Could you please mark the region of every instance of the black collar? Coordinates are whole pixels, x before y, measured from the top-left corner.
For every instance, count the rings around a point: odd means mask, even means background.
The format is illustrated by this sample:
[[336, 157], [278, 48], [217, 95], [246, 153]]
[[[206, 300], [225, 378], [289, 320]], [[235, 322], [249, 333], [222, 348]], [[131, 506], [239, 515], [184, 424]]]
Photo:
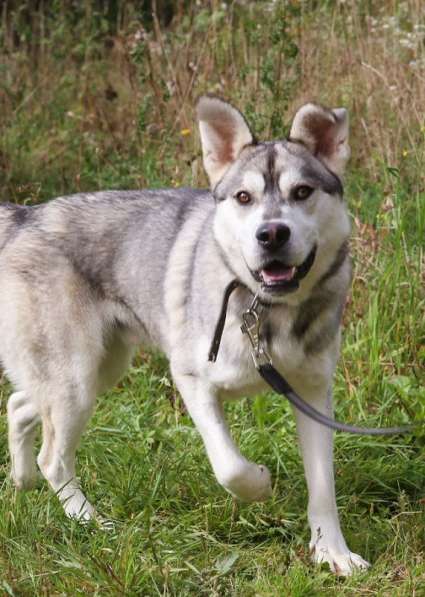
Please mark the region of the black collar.
[[[224, 293], [220, 314], [216, 324], [212, 342], [211, 343], [208, 355], [208, 361], [212, 362], [216, 361], [220, 345], [226, 319], [229, 300], [231, 295], [236, 288], [240, 287], [245, 289], [253, 296], [255, 296], [253, 292], [244, 284], [235, 278], [226, 287]], [[258, 303], [264, 307], [270, 308], [273, 304], [268, 302], [258, 299]]]

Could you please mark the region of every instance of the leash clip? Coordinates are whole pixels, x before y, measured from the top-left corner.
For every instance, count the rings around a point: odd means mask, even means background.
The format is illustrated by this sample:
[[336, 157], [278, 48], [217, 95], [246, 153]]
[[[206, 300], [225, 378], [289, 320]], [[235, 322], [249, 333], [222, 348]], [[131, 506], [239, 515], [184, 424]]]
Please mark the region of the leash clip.
[[265, 347], [260, 334], [260, 330], [262, 322], [262, 315], [265, 307], [260, 302], [257, 293], [254, 298], [250, 306], [242, 315], [243, 323], [241, 326], [242, 333], [247, 335], [252, 347], [251, 355], [256, 369], [260, 369], [261, 366], [272, 363], [272, 360]]

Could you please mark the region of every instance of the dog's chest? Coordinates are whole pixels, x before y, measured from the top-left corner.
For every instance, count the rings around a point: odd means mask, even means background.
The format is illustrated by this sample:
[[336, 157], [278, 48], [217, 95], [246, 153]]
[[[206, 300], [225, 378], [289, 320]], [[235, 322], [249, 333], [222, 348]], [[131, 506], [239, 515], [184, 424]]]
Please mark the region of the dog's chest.
[[[217, 362], [208, 366], [208, 376], [210, 380], [219, 390], [223, 397], [230, 398], [253, 394], [265, 389], [265, 385], [254, 365], [252, 357], [252, 348], [248, 338], [241, 330], [241, 318], [231, 315], [227, 321]], [[293, 377], [305, 366], [306, 357], [303, 346], [292, 334], [293, 318], [280, 310], [268, 315], [261, 327], [261, 336], [263, 344], [269, 353], [275, 366], [286, 376]]]

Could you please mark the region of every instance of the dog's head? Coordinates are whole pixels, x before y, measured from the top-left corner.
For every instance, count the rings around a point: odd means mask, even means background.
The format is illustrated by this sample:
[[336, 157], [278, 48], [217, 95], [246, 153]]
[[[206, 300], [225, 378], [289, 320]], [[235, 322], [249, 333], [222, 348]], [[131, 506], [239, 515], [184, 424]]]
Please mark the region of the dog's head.
[[225, 101], [213, 96], [202, 96], [198, 102], [197, 109], [204, 164], [217, 204], [214, 233], [226, 261], [237, 277], [254, 291], [259, 291], [267, 300], [297, 302], [332, 265], [338, 250], [348, 237], [350, 225], [343, 197], [341, 177], [350, 153], [348, 142], [348, 118], [345, 109], [329, 110], [314, 104], [306, 104], [296, 114], [292, 125], [289, 139], [262, 143], [255, 140], [246, 121], [240, 112]]

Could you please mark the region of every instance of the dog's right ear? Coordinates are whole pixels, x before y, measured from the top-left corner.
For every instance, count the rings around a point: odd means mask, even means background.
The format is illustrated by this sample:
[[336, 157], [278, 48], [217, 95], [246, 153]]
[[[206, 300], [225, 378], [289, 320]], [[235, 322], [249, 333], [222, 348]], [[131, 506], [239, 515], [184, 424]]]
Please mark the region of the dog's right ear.
[[203, 163], [213, 189], [219, 182], [228, 168], [236, 159], [244, 147], [254, 143], [254, 138], [242, 114], [230, 104], [215, 96], [205, 95], [198, 100], [197, 107], [197, 112], [203, 155]]

